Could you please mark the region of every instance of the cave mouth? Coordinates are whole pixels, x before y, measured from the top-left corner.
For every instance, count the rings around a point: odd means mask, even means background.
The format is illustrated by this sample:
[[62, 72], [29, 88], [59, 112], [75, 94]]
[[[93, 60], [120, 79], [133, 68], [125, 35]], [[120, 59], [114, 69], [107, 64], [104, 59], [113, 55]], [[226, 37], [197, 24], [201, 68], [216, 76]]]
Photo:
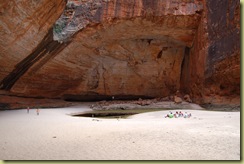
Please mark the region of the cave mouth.
[[89, 102], [104, 101], [120, 100], [124, 101], [129, 100], [137, 100], [141, 98], [142, 99], [151, 99], [155, 98], [155, 97], [140, 95], [104, 95], [93, 93], [88, 93], [90, 94], [80, 95], [75, 95], [67, 94], [62, 97], [63, 100], [70, 102]]
[[71, 116], [78, 117], [82, 117], [97, 118], [114, 119], [125, 119], [129, 117], [130, 116], [142, 113], [153, 112], [165, 110], [169, 110], [167, 109], [162, 108], [158, 109], [153, 109], [149, 108], [145, 109], [136, 108], [137, 109], [123, 109], [105, 110], [100, 110], [85, 112], [81, 113], [71, 114]]
[[[160, 9], [163, 12], [148, 17], [140, 12], [136, 15], [130, 10], [131, 16], [119, 15], [102, 15], [109, 10], [106, 3], [100, 3], [101, 7], [97, 12], [94, 11], [90, 12], [90, 6], [94, 7], [92, 1], [83, 1], [77, 4], [70, 0], [69, 6], [44, 38], [28, 56], [17, 64], [16, 69], [9, 73], [0, 84], [0, 88], [25, 96], [33, 95], [36, 97], [57, 98], [69, 101], [89, 101], [112, 100], [113, 95], [115, 100], [129, 100], [149, 98], [165, 97], [171, 95], [180, 89], [181, 85], [180, 81], [184, 80], [181, 67], [188, 72], [187, 65], [182, 64], [186, 47], [192, 47], [194, 41], [195, 35], [201, 16], [192, 11], [189, 13], [175, 13], [167, 14]], [[70, 12], [69, 8], [73, 8], [71, 4], [75, 4], [69, 19], [67, 17]], [[132, 5], [128, 1], [122, 2], [128, 7]], [[97, 15], [102, 16], [96, 22]], [[184, 58], [186, 63], [188, 58]], [[191, 3], [188, 5], [195, 5]]]
[[123, 113], [119, 112], [118, 113], [114, 112], [106, 112], [100, 113], [92, 112], [88, 112], [90, 113], [86, 113], [74, 115], [72, 116], [84, 117], [99, 118], [114, 119], [118, 118], [117, 119], [121, 118], [125, 119], [130, 116], [133, 115], [138, 114], [140, 113], [135, 113], [129, 112], [131, 113], [127, 112]]

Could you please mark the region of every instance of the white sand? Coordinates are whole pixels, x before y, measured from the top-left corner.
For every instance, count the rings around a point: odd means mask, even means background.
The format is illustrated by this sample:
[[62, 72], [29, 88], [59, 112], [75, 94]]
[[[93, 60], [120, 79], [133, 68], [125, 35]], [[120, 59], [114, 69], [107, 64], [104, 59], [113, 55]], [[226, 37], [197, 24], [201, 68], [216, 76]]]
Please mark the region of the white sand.
[[29, 114], [24, 110], [0, 111], [0, 159], [5, 160], [240, 160], [240, 112], [214, 112], [199, 110], [184, 110], [193, 114], [192, 118], [163, 118], [169, 111], [162, 111], [146, 113], [135, 115], [127, 119], [97, 119], [100, 121], [94, 121], [93, 118], [73, 117], [66, 114], [89, 110], [91, 110], [85, 105], [78, 107], [61, 108], [51, 109], [41, 109], [38, 117], [35, 110], [31, 110]]

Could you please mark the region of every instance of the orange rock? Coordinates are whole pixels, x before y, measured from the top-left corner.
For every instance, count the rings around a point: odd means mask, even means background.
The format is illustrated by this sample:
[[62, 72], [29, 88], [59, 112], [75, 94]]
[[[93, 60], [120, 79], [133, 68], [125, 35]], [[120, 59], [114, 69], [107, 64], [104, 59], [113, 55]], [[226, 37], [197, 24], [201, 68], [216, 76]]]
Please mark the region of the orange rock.
[[174, 96], [174, 102], [177, 104], [182, 103], [182, 99], [180, 97]]
[[192, 101], [189, 95], [187, 93], [184, 97], [184, 100], [187, 102], [192, 103]]
[[[19, 3], [11, 3], [17, 0], [0, 2], [0, 26], [1, 30], [0, 45], [0, 89], [10, 90], [11, 94], [29, 97], [63, 98], [68, 95], [80, 97], [101, 95], [109, 97], [116, 95], [142, 95], [152, 97], [163, 97], [175, 94], [176, 89], [184, 93], [190, 93], [195, 102], [206, 102], [206, 95], [213, 94], [217, 97], [240, 97], [240, 5], [237, 0], [226, 3], [218, 3], [212, 0], [185, 1], [158, 0], [150, 1], [139, 0], [133, 1], [111, 0], [94, 0], [68, 0], [68, 5], [62, 0], [43, 0], [39, 3], [23, 0]], [[216, 7], [216, 3], [222, 5]], [[67, 11], [63, 12], [66, 7]], [[215, 102], [223, 102], [219, 100]]]

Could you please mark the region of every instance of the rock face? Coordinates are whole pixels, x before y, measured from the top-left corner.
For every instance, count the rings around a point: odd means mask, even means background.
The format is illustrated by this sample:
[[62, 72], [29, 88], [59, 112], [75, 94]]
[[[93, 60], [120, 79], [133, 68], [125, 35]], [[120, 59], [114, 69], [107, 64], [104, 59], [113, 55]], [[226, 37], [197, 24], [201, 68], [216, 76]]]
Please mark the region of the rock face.
[[[205, 97], [208, 98], [208, 97], [213, 99], [212, 102], [220, 103], [227, 100], [224, 97], [234, 98], [240, 96], [240, 6], [238, 1], [218, 1], [222, 9], [214, 13], [210, 12], [208, 24], [209, 38], [210, 41], [207, 56], [205, 75], [205, 79], [204, 83], [206, 88], [210, 88], [207, 91], [205, 88]], [[213, 11], [216, 1], [207, 1], [207, 5], [210, 6], [208, 11]], [[216, 94], [218, 96], [212, 96]]]
[[182, 103], [182, 99], [180, 97], [174, 96], [174, 102], [177, 104]]
[[184, 59], [181, 80], [181, 89], [188, 93], [191, 93], [191, 97], [196, 101], [200, 103], [229, 104], [240, 104], [240, 2], [235, 0], [233, 1], [230, 0], [218, 1], [207, 0], [209, 1], [203, 1], [204, 9], [194, 42], [194, 46], [190, 49]]
[[66, 3], [62, 0], [48, 0], [34, 1], [22, 0], [20, 3], [15, 0], [9, 0], [7, 1], [0, 1], [0, 64], [0, 81], [2, 81], [21, 61], [32, 53], [32, 52], [42, 40], [54, 23], [60, 16]]
[[112, 95], [116, 99], [129, 99], [163, 97], [167, 96], [179, 90], [183, 93], [190, 94], [193, 101], [208, 103], [210, 95], [223, 97], [228, 96], [240, 97], [240, 93], [236, 92], [240, 87], [240, 48], [239, 32], [240, 28], [240, 5], [238, 1], [221, 1], [220, 4], [225, 7], [226, 12], [216, 8], [214, 1], [194, 0], [170, 0], [160, 1], [138, 0], [134, 1], [126, 0], [68, 0], [66, 5], [62, 0], [43, 0], [38, 3], [34, 1], [30, 2], [23, 0], [20, 4], [13, 0], [5, 2], [0, 2], [0, 27], [1, 31], [0, 46], [0, 88], [14, 95], [30, 97], [59, 98], [73, 100], [92, 100], [111, 99]]

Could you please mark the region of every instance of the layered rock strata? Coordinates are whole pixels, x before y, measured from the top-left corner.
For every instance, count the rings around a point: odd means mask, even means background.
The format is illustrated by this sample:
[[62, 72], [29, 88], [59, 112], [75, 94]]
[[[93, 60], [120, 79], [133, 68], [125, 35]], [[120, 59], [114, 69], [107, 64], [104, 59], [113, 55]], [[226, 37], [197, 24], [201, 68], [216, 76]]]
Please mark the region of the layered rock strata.
[[21, 2], [14, 0], [10, 0], [6, 1], [0, 1], [0, 66], [0, 82], [8, 75], [13, 71], [17, 64], [18, 64], [25, 58], [29, 56], [46, 35], [55, 22], [61, 15], [66, 4], [64, 0], [50, 0], [32, 1], [22, 0]]
[[13, 95], [29, 97], [57, 98], [81, 101], [111, 99], [129, 99], [163, 97], [174, 94], [177, 90], [190, 95], [193, 101], [201, 103], [207, 103], [211, 102], [222, 103], [218, 97], [233, 97], [238, 104], [239, 88], [240, 90], [240, 43], [239, 39], [240, 23], [240, 5], [237, 0], [231, 1], [226, 0], [219, 3], [225, 10], [220, 10], [213, 1], [195, 0], [154, 1], [144, 0], [70, 0], [66, 2], [59, 0], [35, 2], [22, 1], [20, 4], [13, 0], [6, 2], [1, 2], [0, 23], [1, 33], [0, 46], [1, 50], [0, 59], [0, 87]]
[[199, 26], [195, 38], [193, 47], [189, 50], [188, 55], [185, 55], [185, 61], [183, 62], [184, 68], [182, 69], [181, 90], [190, 93], [193, 98], [194, 98], [195, 102], [208, 104], [240, 104], [240, 2], [236, 0], [215, 1], [209, 0], [211, 1], [203, 1], [204, 8]]

